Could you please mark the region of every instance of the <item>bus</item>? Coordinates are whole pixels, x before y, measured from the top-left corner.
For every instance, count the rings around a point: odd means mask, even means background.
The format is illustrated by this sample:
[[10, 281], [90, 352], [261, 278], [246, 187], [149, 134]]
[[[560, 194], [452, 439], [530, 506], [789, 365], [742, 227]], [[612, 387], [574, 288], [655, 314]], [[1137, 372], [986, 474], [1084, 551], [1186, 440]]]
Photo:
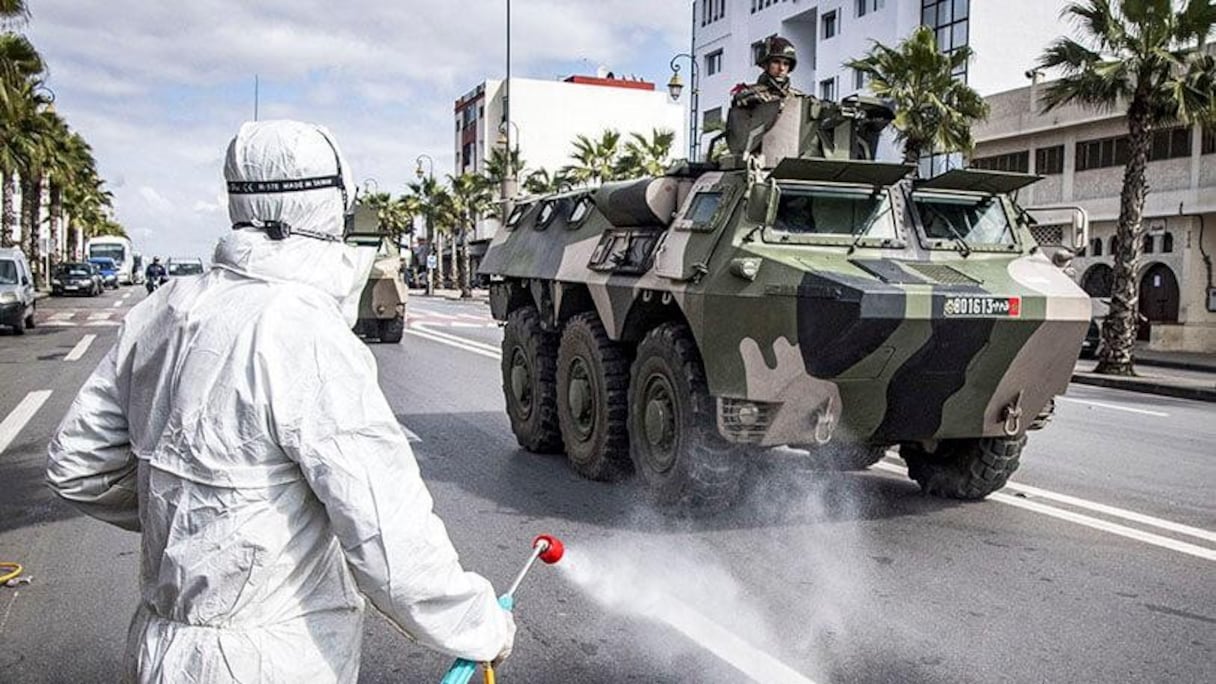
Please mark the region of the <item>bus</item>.
[[91, 238], [86, 242], [85, 251], [85, 260], [100, 257], [107, 257], [113, 259], [118, 267], [118, 280], [121, 285], [130, 285], [136, 282], [136, 273], [135, 257], [130, 240], [120, 236], [99, 236]]

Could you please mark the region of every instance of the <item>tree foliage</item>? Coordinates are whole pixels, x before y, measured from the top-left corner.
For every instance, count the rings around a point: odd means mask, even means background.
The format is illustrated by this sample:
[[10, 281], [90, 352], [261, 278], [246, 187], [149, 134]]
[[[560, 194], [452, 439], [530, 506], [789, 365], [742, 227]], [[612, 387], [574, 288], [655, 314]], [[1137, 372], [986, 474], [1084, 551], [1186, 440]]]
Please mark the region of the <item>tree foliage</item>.
[[948, 54], [940, 52], [933, 29], [920, 25], [908, 38], [893, 48], [876, 41], [864, 58], [847, 61], [845, 65], [863, 73], [871, 89], [877, 96], [891, 100], [895, 109], [895, 118], [892, 123], [898, 140], [902, 142], [905, 163], [917, 164], [923, 155], [934, 152], [969, 152], [975, 145], [970, 129], [974, 123], [987, 117], [990, 108], [979, 94], [956, 77], [966, 66], [974, 53], [968, 46], [961, 47]]
[[1061, 37], [1050, 45], [1039, 60], [1039, 67], [1062, 72], [1062, 77], [1043, 87], [1042, 107], [1045, 112], [1071, 103], [1093, 110], [1125, 111], [1128, 128], [1128, 159], [1124, 171], [1116, 233], [1118, 248], [1114, 256], [1114, 280], [1110, 310], [1105, 320], [1097, 373], [1134, 375], [1132, 353], [1138, 325], [1138, 271], [1143, 242], [1143, 210], [1148, 187], [1146, 172], [1153, 129], [1167, 124], [1200, 122], [1207, 126], [1216, 125], [1216, 57], [1203, 49], [1216, 23], [1216, 5], [1210, 0], [1188, 0], [1179, 12], [1171, 0], [1088, 0], [1069, 4], [1063, 14], [1077, 28], [1078, 37]]

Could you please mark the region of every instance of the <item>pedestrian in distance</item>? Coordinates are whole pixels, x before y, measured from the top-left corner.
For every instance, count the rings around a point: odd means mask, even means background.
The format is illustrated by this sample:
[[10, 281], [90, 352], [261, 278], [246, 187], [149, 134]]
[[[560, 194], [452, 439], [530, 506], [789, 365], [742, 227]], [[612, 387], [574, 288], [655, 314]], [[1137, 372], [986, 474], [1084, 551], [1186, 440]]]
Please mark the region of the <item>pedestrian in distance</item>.
[[49, 446], [48, 482], [59, 495], [98, 519], [141, 533], [141, 599], [128, 633], [124, 679], [142, 682], [354, 682], [358, 679], [365, 598], [417, 642], [452, 656], [484, 662], [508, 656], [516, 628], [486, 579], [463, 569], [418, 468], [407, 439], [378, 385], [374, 357], [351, 332], [360, 294], [375, 257], [375, 248], [348, 246], [355, 196], [352, 174], [332, 136], [322, 127], [291, 121], [244, 123], [228, 148], [224, 170], [233, 229], [217, 244], [213, 269], [197, 278], [174, 280], [130, 311], [114, 345], [77, 396]]

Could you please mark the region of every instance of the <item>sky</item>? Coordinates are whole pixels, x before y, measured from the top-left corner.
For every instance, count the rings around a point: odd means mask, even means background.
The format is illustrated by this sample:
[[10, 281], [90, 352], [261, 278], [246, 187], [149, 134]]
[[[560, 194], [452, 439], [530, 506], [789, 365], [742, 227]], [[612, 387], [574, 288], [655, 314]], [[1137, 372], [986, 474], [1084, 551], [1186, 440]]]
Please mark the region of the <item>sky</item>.
[[[484, 80], [505, 75], [507, 0], [262, 0], [246, 2], [231, 0], [31, 0], [31, 18], [24, 30], [47, 62], [56, 110], [92, 145], [100, 172], [114, 196], [115, 215], [144, 255], [210, 258], [215, 241], [230, 229], [222, 175], [223, 153], [241, 123], [253, 119], [255, 74], [259, 84], [259, 119], [292, 118], [323, 124], [332, 131], [360, 183], [373, 178], [374, 188], [399, 194], [414, 177], [415, 159], [425, 153], [433, 157], [436, 176], [453, 171], [453, 102]], [[511, 4], [511, 76], [554, 80], [574, 73], [593, 74], [600, 64], [620, 75], [635, 75], [663, 86], [670, 75], [669, 60], [690, 46], [690, 0], [515, 0]]]

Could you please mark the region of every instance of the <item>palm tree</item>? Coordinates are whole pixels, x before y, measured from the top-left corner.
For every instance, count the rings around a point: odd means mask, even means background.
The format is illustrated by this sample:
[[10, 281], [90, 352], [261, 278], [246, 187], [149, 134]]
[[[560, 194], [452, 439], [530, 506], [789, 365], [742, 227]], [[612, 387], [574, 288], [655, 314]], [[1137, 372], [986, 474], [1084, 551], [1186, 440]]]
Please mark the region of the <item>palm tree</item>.
[[618, 158], [620, 154], [620, 133], [612, 129], [604, 129], [597, 140], [593, 140], [582, 134], [577, 135], [573, 142], [574, 154], [570, 157], [577, 163], [564, 168], [565, 174], [576, 182], [584, 184], [599, 184], [617, 178]]
[[450, 193], [450, 201], [447, 208], [450, 212], [452, 222], [456, 229], [457, 251], [457, 279], [462, 298], [471, 297], [471, 259], [469, 249], [469, 233], [479, 216], [484, 215], [493, 205], [494, 201], [489, 184], [485, 178], [474, 174], [466, 173], [454, 177], [449, 175]]
[[[415, 182], [406, 185], [414, 197], [416, 197], [427, 223], [427, 246], [428, 254], [435, 254], [437, 262], [436, 274], [439, 280], [439, 286], [442, 287], [446, 279], [444, 252], [444, 233], [448, 223], [445, 219], [448, 215], [446, 211], [449, 201], [446, 189], [432, 176], [426, 176]], [[428, 279], [428, 283], [434, 283], [434, 279]]]
[[1179, 13], [1169, 0], [1088, 0], [1069, 5], [1063, 13], [1077, 24], [1082, 34], [1079, 41], [1063, 36], [1050, 46], [1039, 60], [1039, 67], [1060, 70], [1064, 76], [1043, 88], [1043, 112], [1071, 103], [1098, 110], [1125, 109], [1128, 128], [1128, 159], [1125, 166], [1116, 234], [1118, 245], [1110, 308], [1103, 327], [1103, 342], [1095, 372], [1118, 375], [1134, 375], [1132, 352], [1137, 330], [1138, 292], [1137, 270], [1143, 245], [1142, 214], [1147, 191], [1146, 170], [1153, 129], [1162, 125], [1199, 122], [1206, 126], [1216, 123], [1216, 58], [1202, 50], [1216, 20], [1216, 5], [1209, 0], [1189, 0]]
[[524, 180], [523, 187], [528, 194], [541, 195], [563, 192], [569, 189], [574, 183], [567, 176], [564, 169], [551, 173], [547, 169], [541, 168], [529, 173]]
[[[499, 147], [494, 147], [485, 163], [484, 175], [493, 185], [498, 186], [508, 177], [507, 156], [505, 150]], [[518, 178], [524, 175], [525, 162], [520, 155], [520, 150], [517, 146], [512, 149], [510, 156], [510, 167], [513, 177]]]
[[624, 143], [624, 151], [618, 160], [616, 177], [625, 178], [662, 175], [668, 166], [675, 137], [675, 132], [668, 129], [652, 129], [650, 138], [635, 132], [630, 134], [630, 139]]
[[861, 59], [847, 61], [845, 65], [864, 74], [873, 93], [894, 103], [896, 115], [893, 122], [897, 139], [903, 143], [904, 163], [918, 164], [923, 155], [934, 152], [969, 152], [975, 145], [970, 131], [972, 124], [987, 117], [989, 107], [976, 91], [954, 77], [964, 69], [974, 52], [968, 47], [960, 47], [948, 54], [943, 54], [938, 47], [934, 31], [926, 26], [920, 26], [894, 49], [874, 40], [872, 49]]
[[[0, 34], [0, 172], [3, 197], [0, 201], [0, 246], [11, 246], [15, 215], [13, 200], [16, 191], [17, 175], [32, 152], [33, 140], [24, 129], [30, 125], [37, 110], [49, 103], [36, 77], [44, 71], [44, 62], [27, 38], [11, 33]], [[8, 16], [1, 7], [0, 16]]]

